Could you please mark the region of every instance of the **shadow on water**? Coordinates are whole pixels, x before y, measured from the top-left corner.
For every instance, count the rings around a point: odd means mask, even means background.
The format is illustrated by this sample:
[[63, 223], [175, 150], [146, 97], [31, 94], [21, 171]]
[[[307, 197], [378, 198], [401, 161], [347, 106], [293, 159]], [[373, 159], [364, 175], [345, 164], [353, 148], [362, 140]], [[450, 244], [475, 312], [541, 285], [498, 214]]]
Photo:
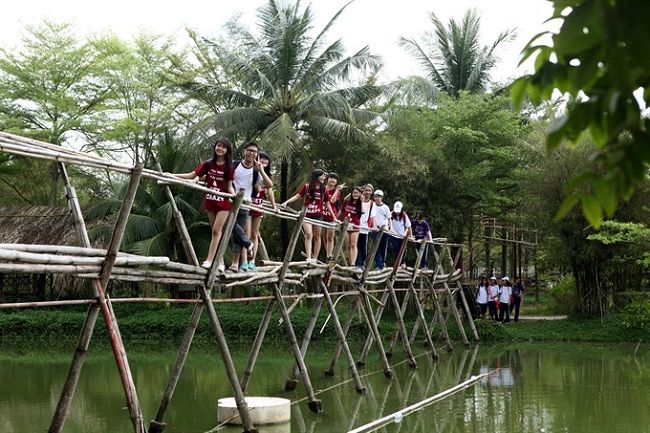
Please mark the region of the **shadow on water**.
[[[650, 350], [644, 346], [635, 356], [634, 345], [525, 344], [505, 347], [490, 346], [461, 349], [434, 362], [422, 354], [418, 358], [418, 370], [410, 369], [404, 362], [395, 366], [395, 379], [385, 379], [377, 358], [369, 358], [366, 369], [361, 370], [367, 389], [366, 395], [358, 395], [350, 381], [339, 384], [349, 378], [345, 363], [341, 361], [334, 378], [320, 375], [329, 365], [332, 347], [312, 348], [307, 359], [314, 387], [319, 390], [325, 412], [320, 416], [308, 411], [301, 384], [289, 394], [281, 390], [292, 365], [292, 358], [287, 353], [268, 349], [259, 360], [249, 387], [249, 394], [284, 397], [293, 400], [291, 425], [260, 428], [261, 433], [346, 432], [427, 398], [481, 373], [494, 372], [471, 387], [378, 429], [386, 433], [412, 432], [471, 433], [505, 432], [650, 433], [650, 411], [647, 404], [650, 391]], [[19, 433], [47, 430], [68, 366], [69, 354], [52, 355], [0, 353], [0, 432]], [[116, 368], [110, 353], [90, 354], [85, 364], [65, 428], [65, 432], [130, 432], [131, 427]], [[191, 352], [166, 418], [168, 432], [205, 432], [217, 426], [216, 405], [218, 398], [231, 395], [218, 355], [201, 351]], [[150, 354], [133, 352], [129, 357], [146, 420], [150, 419], [155, 412], [175, 356], [174, 352]], [[238, 365], [243, 365], [247, 354], [243, 351], [235, 355]], [[241, 428], [230, 427], [219, 430], [226, 433], [240, 432]], [[401, 353], [395, 353], [393, 363], [403, 359]]]

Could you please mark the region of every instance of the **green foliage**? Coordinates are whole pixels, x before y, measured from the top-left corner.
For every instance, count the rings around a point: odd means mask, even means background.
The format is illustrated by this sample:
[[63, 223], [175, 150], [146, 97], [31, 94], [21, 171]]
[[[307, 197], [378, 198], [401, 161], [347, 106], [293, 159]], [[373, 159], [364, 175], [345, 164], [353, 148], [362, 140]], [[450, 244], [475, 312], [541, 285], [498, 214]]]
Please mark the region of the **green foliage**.
[[572, 275], [563, 275], [556, 284], [549, 288], [547, 292], [549, 299], [549, 310], [554, 314], [566, 314], [570, 313], [574, 310], [576, 303], [576, 291], [575, 280]]
[[[612, 218], [620, 200], [629, 199], [635, 185], [647, 178], [647, 172], [650, 161], [650, 133], [647, 127], [647, 117], [642, 115], [641, 107], [635, 94], [641, 87], [643, 95], [638, 97], [647, 105], [650, 101], [650, 59], [645, 55], [649, 36], [647, 24], [650, 19], [650, 3], [638, 0], [579, 0], [568, 2], [564, 0], [551, 0], [556, 4], [552, 20], [560, 20], [562, 24], [559, 33], [544, 32], [534, 37], [523, 51], [522, 62], [535, 55], [535, 73], [518, 79], [511, 87], [513, 101], [519, 105], [527, 94], [535, 105], [550, 99], [556, 89], [570, 98], [566, 112], [552, 123], [548, 136], [548, 149], [555, 149], [564, 138], [575, 141], [585, 132], [589, 132], [597, 147], [590, 157], [590, 165], [569, 184], [570, 193], [557, 215], [561, 217], [576, 204], [581, 203], [584, 216], [596, 229], [600, 225], [604, 214]], [[541, 44], [539, 38], [551, 35], [552, 46]]]
[[650, 300], [646, 299], [633, 301], [624, 307], [622, 315], [622, 321], [625, 327], [631, 329], [638, 329], [650, 331]]
[[[480, 46], [480, 16], [476, 10], [472, 9], [466, 11], [460, 23], [452, 18], [446, 26], [433, 12], [429, 15], [435, 31], [426, 35], [422, 44], [414, 39], [400, 38], [399, 43], [418, 60], [421, 66], [426, 72], [427, 78], [431, 80], [439, 90], [455, 98], [459, 97], [462, 91], [477, 93], [483, 93], [488, 83], [489, 73], [498, 61], [495, 51], [497, 47], [514, 39], [515, 30], [508, 30], [501, 33], [491, 45], [485, 46]], [[417, 88], [425, 87], [412, 83]]]

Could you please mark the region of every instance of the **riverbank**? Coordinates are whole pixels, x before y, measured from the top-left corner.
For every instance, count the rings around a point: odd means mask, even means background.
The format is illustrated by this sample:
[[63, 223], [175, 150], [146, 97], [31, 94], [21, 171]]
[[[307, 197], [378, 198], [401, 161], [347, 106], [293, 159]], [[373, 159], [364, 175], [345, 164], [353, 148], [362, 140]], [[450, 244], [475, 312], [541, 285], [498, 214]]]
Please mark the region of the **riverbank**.
[[[648, 341], [650, 333], [641, 329], [628, 329], [615, 315], [604, 319], [588, 319], [570, 318], [562, 320], [529, 320], [502, 324], [487, 320], [476, 320], [481, 340], [486, 342], [531, 341], [629, 342]], [[6, 311], [0, 312], [0, 348], [68, 348], [76, 342], [85, 316], [85, 308], [73, 307], [62, 309]], [[162, 348], [175, 348], [180, 344], [191, 314], [193, 306], [161, 305], [116, 305], [114, 307], [125, 346], [154, 346]], [[234, 345], [240, 342], [249, 344], [255, 337], [266, 303], [222, 304], [217, 306], [217, 312], [228, 341]], [[299, 339], [308, 324], [311, 309], [309, 303], [305, 303], [292, 310], [291, 319]], [[208, 317], [204, 314], [198, 327], [194, 342], [194, 346], [212, 346], [214, 341]], [[332, 342], [337, 339], [330, 323], [322, 334], [319, 332], [327, 317], [327, 311], [321, 311], [312, 342]], [[279, 324], [279, 315], [276, 310], [267, 333], [266, 342], [285, 343], [286, 337], [283, 326]], [[367, 334], [366, 326], [358, 314], [353, 323], [348, 336], [351, 343], [362, 342]], [[104, 326], [100, 316], [93, 339], [93, 345], [107, 348], [108, 342]], [[388, 339], [394, 329], [394, 316], [388, 310], [379, 326], [380, 333]], [[460, 341], [460, 334], [453, 319], [449, 324], [451, 339]], [[407, 330], [412, 329], [416, 316], [410, 312], [405, 319]], [[339, 305], [340, 319], [344, 320], [347, 307]], [[471, 332], [466, 325], [467, 334], [471, 337]]]

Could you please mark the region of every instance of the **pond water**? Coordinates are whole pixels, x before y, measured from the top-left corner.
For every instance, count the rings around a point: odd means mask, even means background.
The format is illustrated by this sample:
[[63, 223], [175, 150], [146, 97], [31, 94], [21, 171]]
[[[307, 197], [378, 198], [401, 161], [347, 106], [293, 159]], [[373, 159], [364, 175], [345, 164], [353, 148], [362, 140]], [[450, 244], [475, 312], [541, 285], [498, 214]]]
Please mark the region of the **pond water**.
[[[345, 361], [341, 358], [337, 375], [332, 378], [322, 377], [331, 353], [331, 347], [310, 348], [307, 361], [315, 388], [324, 391], [320, 394], [325, 412], [321, 415], [310, 413], [304, 400], [293, 405], [291, 425], [284, 428], [261, 428], [260, 432], [345, 432], [422, 400], [481, 373], [498, 370], [471, 387], [379, 429], [380, 432], [493, 432], [650, 433], [650, 350], [647, 346], [576, 344], [565, 343], [458, 348], [451, 354], [441, 353], [441, 359], [434, 363], [424, 355], [418, 356], [418, 369], [412, 370], [404, 363], [395, 366], [396, 378], [391, 381], [384, 378], [376, 358], [370, 357], [366, 369], [362, 370], [368, 393], [362, 397], [355, 392], [350, 382], [332, 387], [347, 378]], [[67, 370], [70, 354], [16, 354], [5, 351], [0, 354], [0, 433], [17, 433], [47, 431]], [[64, 432], [128, 432], [132, 431], [115, 365], [111, 353], [92, 353], [86, 360]], [[203, 349], [191, 352], [166, 417], [166, 432], [205, 432], [217, 426], [216, 403], [218, 398], [231, 395], [219, 356]], [[156, 412], [175, 355], [172, 351], [160, 353], [130, 353], [129, 357], [147, 425]], [[302, 386], [289, 394], [281, 390], [292, 362], [289, 352], [264, 346], [250, 385], [250, 395], [281, 396], [296, 401], [305, 396]], [[242, 351], [235, 356], [242, 366], [247, 353]], [[404, 358], [397, 352], [391, 361], [396, 364]], [[223, 432], [241, 432], [242, 428], [225, 428]]]

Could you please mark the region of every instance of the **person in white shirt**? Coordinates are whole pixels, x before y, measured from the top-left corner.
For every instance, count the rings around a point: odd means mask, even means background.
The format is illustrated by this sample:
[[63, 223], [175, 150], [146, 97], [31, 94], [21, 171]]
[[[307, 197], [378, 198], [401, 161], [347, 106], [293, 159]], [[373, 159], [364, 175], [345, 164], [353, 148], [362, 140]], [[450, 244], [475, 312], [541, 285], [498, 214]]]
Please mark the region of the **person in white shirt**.
[[499, 322], [506, 323], [510, 321], [509, 312], [509, 307], [510, 297], [512, 293], [512, 286], [508, 276], [504, 276], [502, 279], [503, 284], [500, 289], [499, 294]]
[[360, 220], [360, 227], [357, 245], [357, 257], [354, 265], [358, 268], [364, 268], [367, 255], [367, 245], [369, 222], [374, 213], [374, 203], [372, 200], [372, 195], [374, 191], [374, 187], [370, 184], [368, 184], [363, 187], [362, 202], [362, 214]]
[[488, 309], [488, 282], [485, 277], [481, 277], [478, 287], [477, 291], [476, 302], [480, 310], [480, 317], [484, 318]]
[[497, 279], [495, 276], [491, 276], [488, 288], [488, 296], [489, 294], [488, 303], [488, 308], [490, 316], [493, 320], [498, 320], [498, 314], [496, 305], [496, 301], [498, 300], [500, 288], [497, 283]]
[[[378, 189], [374, 192], [373, 198], [374, 202], [374, 212], [372, 216], [374, 218], [372, 227], [379, 229], [383, 227], [386, 230], [392, 230], [391, 219], [391, 212], [389, 207], [383, 203], [383, 198], [384, 194], [382, 190]], [[375, 263], [376, 269], [384, 269], [385, 263], [388, 240], [389, 235], [387, 233], [382, 235], [379, 244], [379, 248], [375, 256]], [[370, 235], [374, 242], [379, 234], [378, 233], [374, 232]]]
[[[273, 187], [273, 183], [264, 170], [258, 156], [259, 147], [256, 143], [251, 141], [246, 143], [244, 147], [244, 159], [235, 163], [234, 180], [233, 182], [235, 191], [244, 190], [244, 200], [251, 203], [254, 187], [263, 185], [269, 189]], [[249, 270], [248, 257], [253, 255], [253, 243], [246, 232], [248, 227], [249, 209], [240, 208], [237, 217], [236, 223], [233, 228], [233, 234], [232, 263], [229, 269], [234, 272], [241, 270]]]
[[391, 219], [392, 231], [401, 237], [398, 237], [391, 235], [389, 239], [392, 252], [396, 260], [397, 260], [404, 236], [408, 238], [411, 236], [411, 221], [408, 215], [403, 209], [403, 205], [401, 201], [396, 201], [393, 206], [393, 211], [391, 214]]

